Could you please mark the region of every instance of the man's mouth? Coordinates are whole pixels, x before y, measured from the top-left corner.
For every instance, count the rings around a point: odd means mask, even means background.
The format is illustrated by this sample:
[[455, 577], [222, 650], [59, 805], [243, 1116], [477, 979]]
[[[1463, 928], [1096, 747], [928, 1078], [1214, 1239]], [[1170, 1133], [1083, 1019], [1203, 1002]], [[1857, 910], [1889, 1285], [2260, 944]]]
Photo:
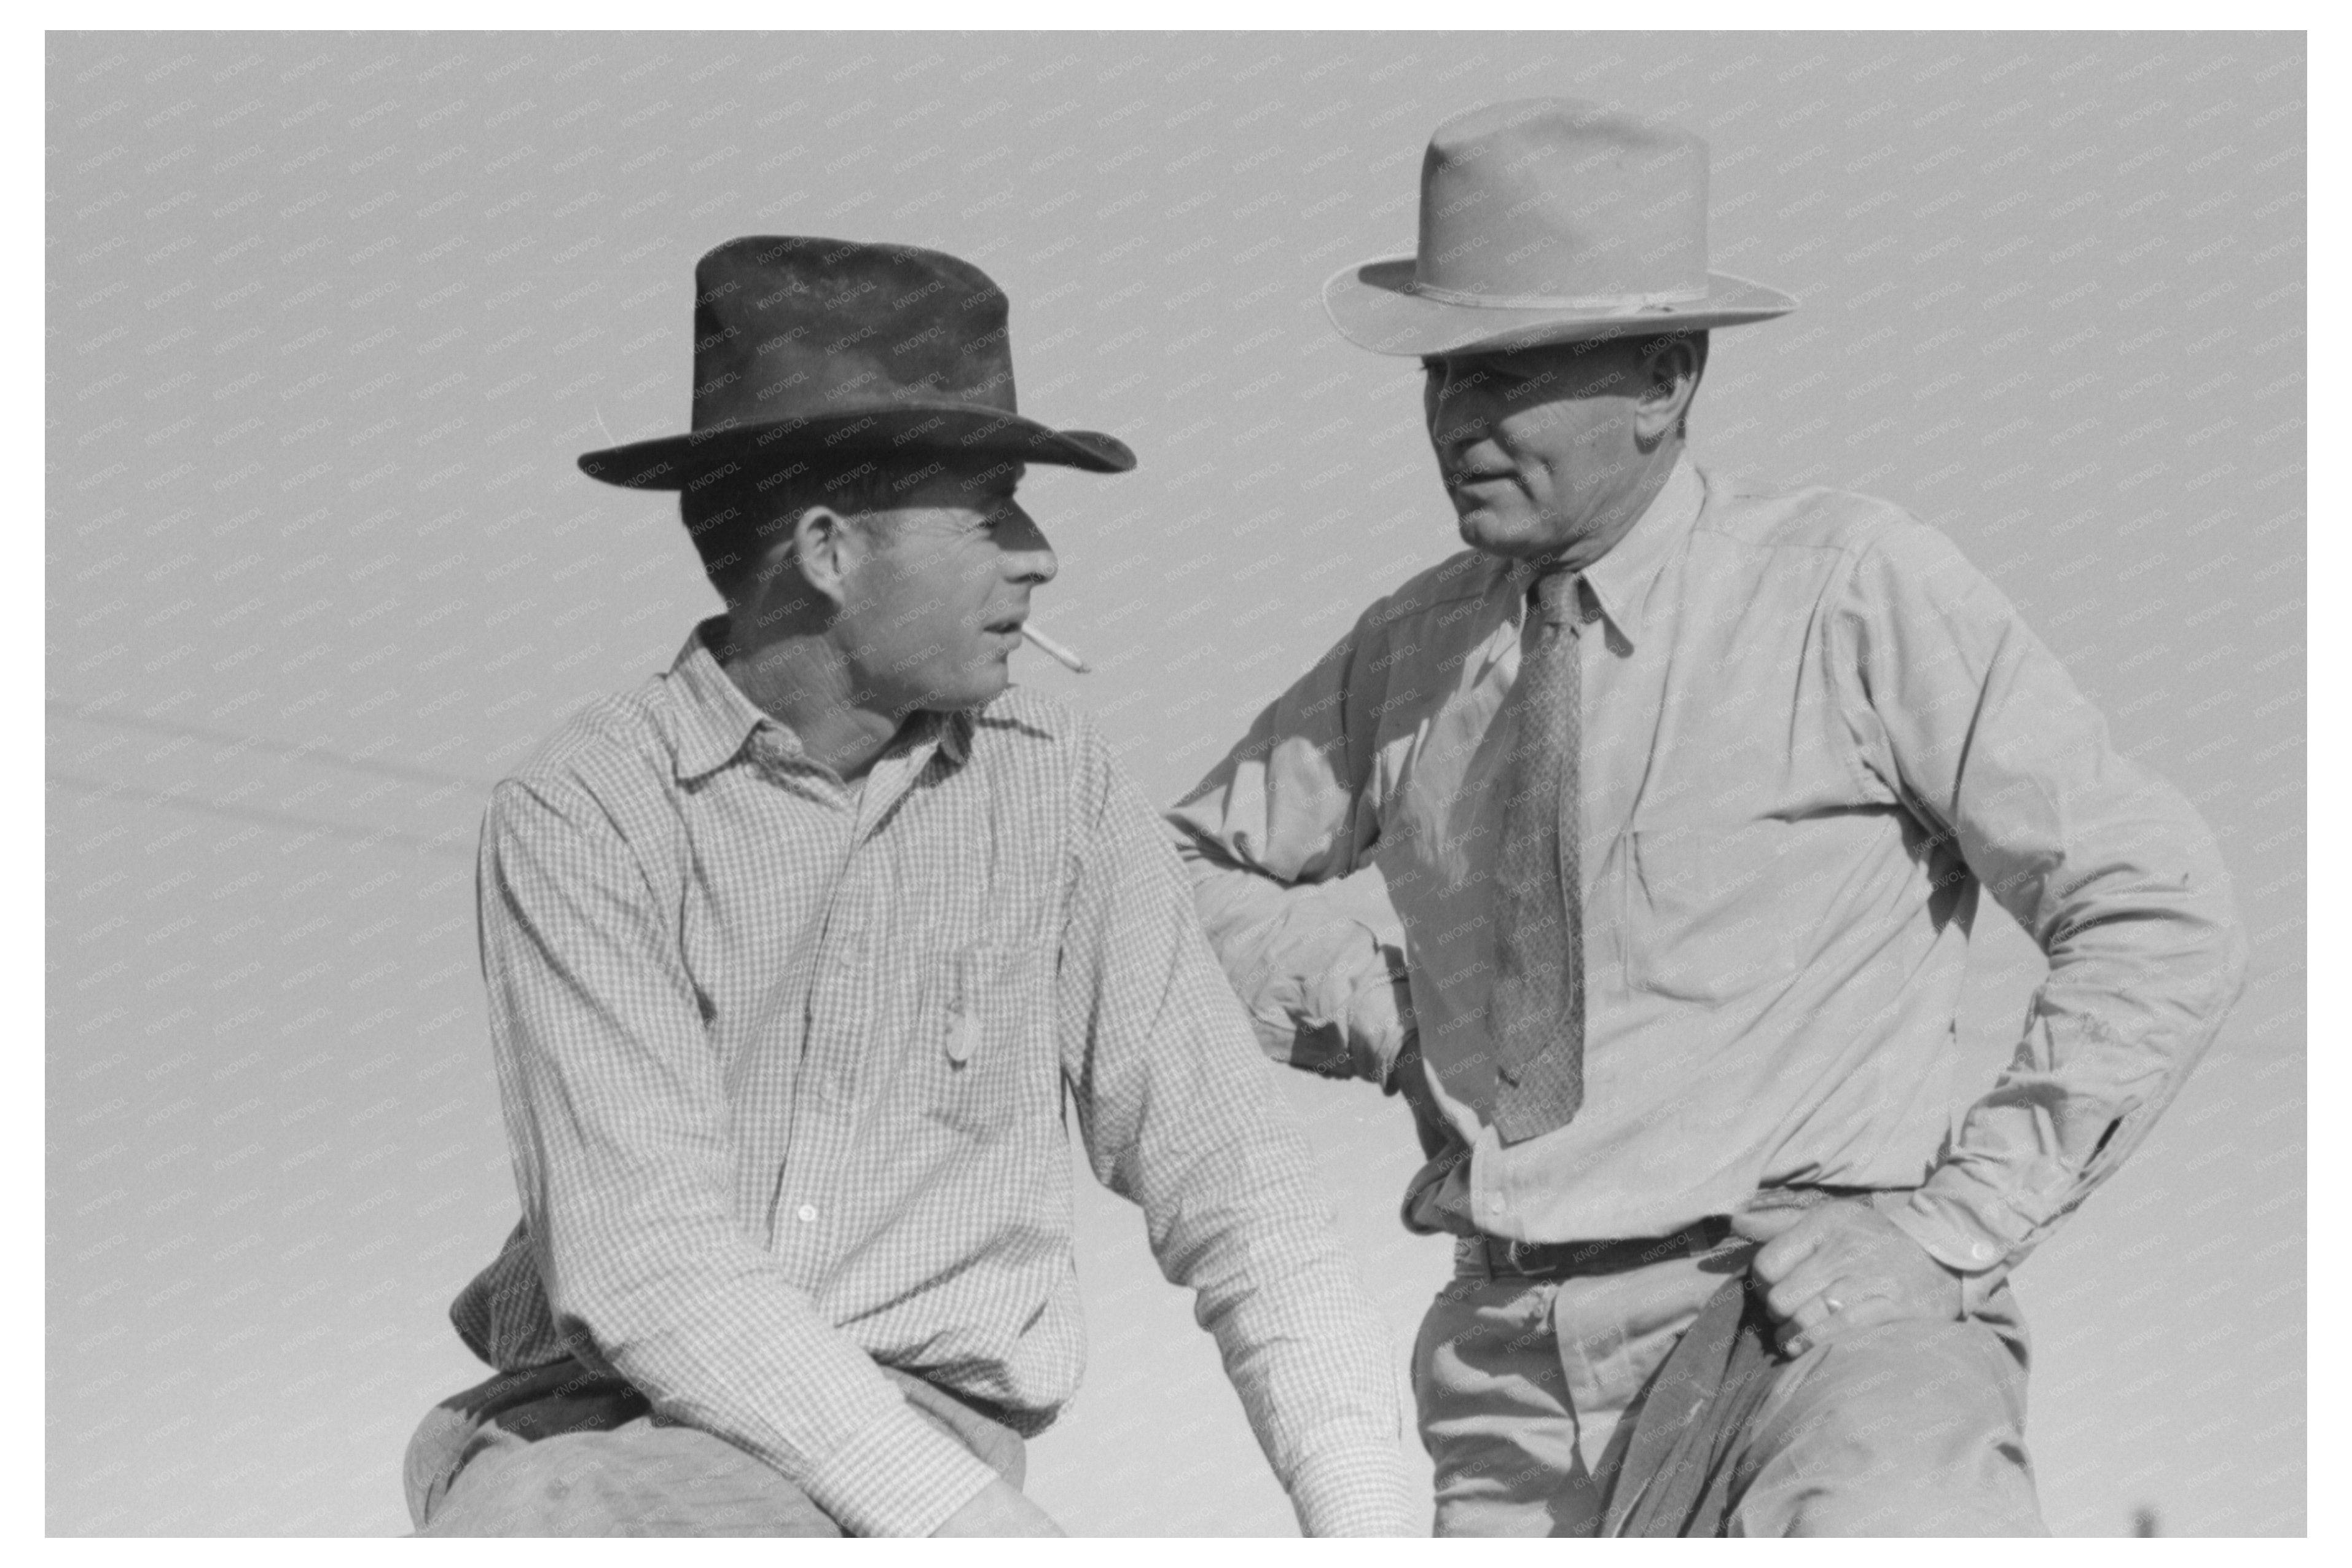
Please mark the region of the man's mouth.
[[1026, 617], [1024, 612], [1003, 616], [983, 623], [982, 630], [1001, 635], [1018, 636]]
[[1512, 478], [1511, 470], [1475, 469], [1455, 469], [1447, 474], [1445, 480], [1448, 489], [1459, 489], [1477, 485], [1507, 480]]

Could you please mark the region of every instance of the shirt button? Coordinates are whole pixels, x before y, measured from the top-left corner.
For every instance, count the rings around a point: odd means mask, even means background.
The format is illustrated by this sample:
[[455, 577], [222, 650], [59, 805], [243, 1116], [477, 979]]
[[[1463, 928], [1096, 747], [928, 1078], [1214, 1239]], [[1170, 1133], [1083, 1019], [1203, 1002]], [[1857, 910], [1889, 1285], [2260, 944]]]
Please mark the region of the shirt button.
[[803, 1204], [796, 1212], [796, 1217], [803, 1224], [814, 1222], [818, 1216], [818, 1211], [814, 1205]]
[[1990, 1261], [1995, 1256], [1994, 1249], [1989, 1245], [1980, 1241], [1971, 1243], [1969, 1251], [1972, 1258], [1980, 1261]]

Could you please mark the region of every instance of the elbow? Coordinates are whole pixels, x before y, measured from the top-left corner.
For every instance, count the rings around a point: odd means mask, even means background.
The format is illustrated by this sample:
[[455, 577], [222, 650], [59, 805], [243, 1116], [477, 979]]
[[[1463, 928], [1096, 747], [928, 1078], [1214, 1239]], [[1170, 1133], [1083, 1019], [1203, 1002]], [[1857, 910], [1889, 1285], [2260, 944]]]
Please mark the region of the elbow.
[[608, 1281], [574, 1270], [561, 1270], [541, 1265], [548, 1310], [559, 1337], [567, 1351], [589, 1364], [617, 1370], [637, 1338], [625, 1304], [630, 1292], [612, 1289]]
[[[2223, 1006], [2232, 1004], [2242, 992], [2251, 962], [2251, 940], [2240, 904], [2225, 870], [2215, 877], [2209, 899], [2210, 910], [2211, 968]], [[2296, 911], [2296, 926], [2301, 925], [2301, 910]]]
[[567, 1349], [620, 1371], [637, 1347], [667, 1336], [684, 1299], [695, 1294], [695, 1281], [682, 1278], [677, 1260], [657, 1257], [652, 1249], [604, 1237], [593, 1247], [543, 1246], [538, 1261], [549, 1313]]
[[2242, 922], [2232, 909], [2225, 918], [2223, 924], [2221, 963], [2233, 997], [2242, 985], [2249, 969], [2251, 951], [2249, 939]]
[[2193, 987], [2192, 1010], [2218, 1023], [2221, 1016], [2235, 1005], [2243, 990], [2250, 963], [2250, 937], [2231, 899], [2224, 892], [2215, 897], [2212, 906], [2193, 934], [2177, 949], [2172, 963], [2176, 972]]
[[2169, 987], [2190, 1018], [2200, 1021], [2207, 1031], [2215, 1030], [2242, 995], [2250, 965], [2251, 947], [2249, 934], [2226, 890], [2217, 890], [2199, 915], [2175, 941], [2165, 945], [2171, 950], [2160, 959], [2158, 968], [2170, 976]]
[[2217, 977], [2220, 1008], [2226, 1009], [2234, 1005], [2244, 991], [2250, 963], [2250, 944], [2242, 924], [2233, 917], [2226, 921], [2222, 934]]

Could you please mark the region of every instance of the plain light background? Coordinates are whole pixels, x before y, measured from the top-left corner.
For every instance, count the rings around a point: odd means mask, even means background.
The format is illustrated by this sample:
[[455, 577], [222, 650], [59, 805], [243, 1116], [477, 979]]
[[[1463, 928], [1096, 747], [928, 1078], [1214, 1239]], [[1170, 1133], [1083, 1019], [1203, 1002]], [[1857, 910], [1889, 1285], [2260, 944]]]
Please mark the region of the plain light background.
[[[1788, 289], [1803, 305], [1782, 322], [1720, 333], [1692, 424], [1696, 454], [1715, 468], [1886, 495], [1943, 528], [2014, 599], [2105, 710], [2121, 746], [2183, 787], [2221, 835], [2253, 946], [2249, 990], [2205, 1066], [2137, 1156], [2018, 1277], [2037, 1338], [2030, 1436], [2053, 1529], [2119, 1534], [2147, 1507], [2165, 1533], [2292, 1533], [2305, 1529], [2305, 51], [2295, 35], [50, 36], [47, 108], [47, 1528], [55, 1533], [394, 1533], [399, 1453], [425, 1406], [483, 1374], [446, 1326], [446, 1304], [513, 1221], [473, 939], [472, 842], [485, 790], [581, 702], [659, 669], [713, 602], [670, 505], [582, 479], [576, 452], [686, 425], [692, 260], [736, 233], [808, 233], [933, 245], [977, 261], [1009, 290], [1024, 412], [1120, 434], [1143, 458], [1129, 477], [1040, 473], [1024, 493], [1063, 555], [1037, 619], [1098, 666], [1084, 679], [1028, 658], [1019, 674], [1096, 713], [1150, 797], [1174, 799], [1369, 599], [1456, 545], [1419, 426], [1416, 368], [1350, 349], [1322, 319], [1318, 287], [1339, 266], [1410, 248], [1422, 145], [1446, 114], [1501, 97], [1573, 92], [1675, 118], [1712, 141], [1715, 265]], [[1181, 1295], [1158, 1279], [1133, 1211], [1089, 1187], [1078, 1246], [1093, 1342], [1086, 1387], [1031, 1454], [1032, 1493], [1078, 1533], [1284, 1534], [1291, 1519]], [[1403, 1352], [1449, 1258], [1393, 1216], [1416, 1150], [1400, 1103], [1291, 1076], [1342, 1229]], [[1962, 1035], [1981, 1082], [2009, 1048], [2041, 960], [1987, 901]]]

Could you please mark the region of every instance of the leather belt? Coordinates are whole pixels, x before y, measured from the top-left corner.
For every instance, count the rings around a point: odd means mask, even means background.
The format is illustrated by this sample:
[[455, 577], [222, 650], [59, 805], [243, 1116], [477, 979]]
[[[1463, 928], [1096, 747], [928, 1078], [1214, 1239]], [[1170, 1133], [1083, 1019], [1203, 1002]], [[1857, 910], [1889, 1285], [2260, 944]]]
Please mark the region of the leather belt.
[[1560, 1279], [1625, 1272], [1670, 1258], [1695, 1256], [1716, 1249], [1731, 1234], [1728, 1217], [1712, 1215], [1664, 1237], [1533, 1243], [1481, 1235], [1456, 1239], [1456, 1271], [1498, 1279]]

